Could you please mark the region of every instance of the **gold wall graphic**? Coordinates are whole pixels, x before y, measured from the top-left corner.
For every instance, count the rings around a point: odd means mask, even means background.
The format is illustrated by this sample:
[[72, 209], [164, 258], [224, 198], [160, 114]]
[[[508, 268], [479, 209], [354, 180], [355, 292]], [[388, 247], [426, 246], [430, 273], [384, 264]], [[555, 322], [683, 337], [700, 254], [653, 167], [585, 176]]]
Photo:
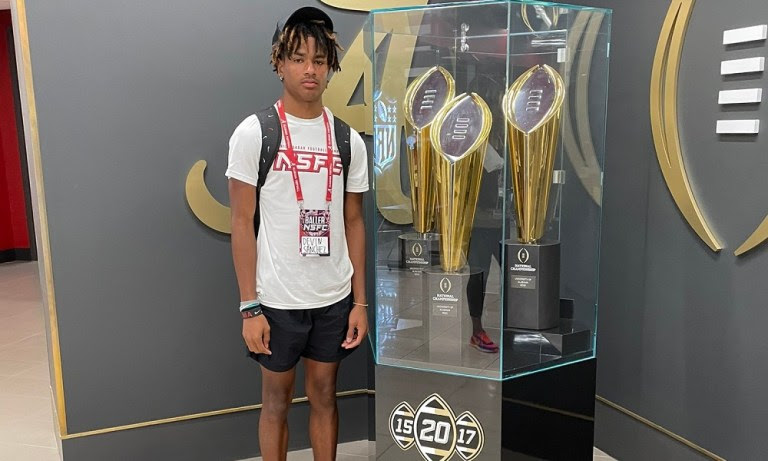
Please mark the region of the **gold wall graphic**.
[[768, 239], [768, 216], [767, 216], [758, 227], [747, 239], [742, 245], [737, 248], [734, 253], [736, 256], [740, 256], [745, 253], [751, 250]]
[[[693, 10], [695, 0], [672, 0], [660, 33], [652, 69], [650, 92], [650, 113], [652, 130], [658, 163], [673, 199], [686, 220], [700, 238], [714, 251], [720, 251], [723, 247], [714, 234], [707, 222], [696, 201], [685, 170], [680, 140], [677, 107], [678, 93], [678, 79], [682, 50], [687, 27]], [[750, 236], [733, 253], [739, 257], [768, 239], [768, 215]]]
[[231, 230], [230, 209], [217, 201], [210, 193], [205, 183], [204, 173], [208, 163], [204, 160], [198, 160], [190, 170], [186, 178], [185, 191], [186, 198], [190, 208], [198, 219], [210, 228], [220, 232], [230, 234]]
[[679, 134], [678, 113], [678, 76], [684, 39], [693, 6], [694, 0], [673, 0], [662, 26], [652, 67], [650, 94], [650, 108], [651, 124], [657, 159], [667, 185], [674, 201], [686, 220], [700, 238], [714, 251], [720, 251], [723, 247], [710, 228], [697, 203], [687, 177], [683, 160]]

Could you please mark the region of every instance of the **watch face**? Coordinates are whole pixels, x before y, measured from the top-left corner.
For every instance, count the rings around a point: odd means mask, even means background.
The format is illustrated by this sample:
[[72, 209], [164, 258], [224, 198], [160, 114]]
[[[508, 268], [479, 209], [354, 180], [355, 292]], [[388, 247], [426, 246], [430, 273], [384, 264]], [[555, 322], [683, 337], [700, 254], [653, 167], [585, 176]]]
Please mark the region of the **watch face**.
[[448, 111], [445, 117], [440, 121], [439, 132], [440, 151], [443, 156], [454, 163], [476, 147], [482, 136], [487, 135], [484, 131], [486, 123], [484, 111], [478, 100], [482, 101], [478, 95], [461, 95]]
[[539, 67], [528, 76], [511, 102], [511, 114], [517, 127], [527, 133], [538, 127], [550, 112], [556, 99], [557, 83], [549, 71], [544, 67]]

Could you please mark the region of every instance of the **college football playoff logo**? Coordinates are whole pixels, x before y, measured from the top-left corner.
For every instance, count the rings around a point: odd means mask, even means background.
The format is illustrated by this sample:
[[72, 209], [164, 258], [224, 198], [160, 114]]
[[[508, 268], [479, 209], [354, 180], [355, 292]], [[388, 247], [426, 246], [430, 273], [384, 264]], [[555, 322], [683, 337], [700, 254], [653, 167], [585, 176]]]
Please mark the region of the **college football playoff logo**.
[[447, 461], [456, 453], [465, 461], [470, 461], [477, 457], [482, 450], [484, 443], [484, 433], [481, 425], [475, 416], [467, 411], [456, 417], [447, 402], [438, 394], [434, 393], [427, 397], [414, 411], [407, 402], [402, 402], [390, 413], [389, 424], [390, 432], [397, 445], [403, 450], [407, 450], [416, 445], [423, 459], [427, 461]]
[[446, 294], [451, 290], [452, 286], [451, 281], [446, 277], [445, 277], [441, 279], [439, 286], [441, 291]]
[[421, 244], [417, 242], [415, 243], [414, 243], [411, 249], [413, 255], [417, 257], [421, 256], [423, 252], [423, 248]]
[[521, 248], [518, 252], [517, 255], [518, 261], [523, 264], [527, 263], [530, 258], [530, 254], [529, 253], [525, 248]]

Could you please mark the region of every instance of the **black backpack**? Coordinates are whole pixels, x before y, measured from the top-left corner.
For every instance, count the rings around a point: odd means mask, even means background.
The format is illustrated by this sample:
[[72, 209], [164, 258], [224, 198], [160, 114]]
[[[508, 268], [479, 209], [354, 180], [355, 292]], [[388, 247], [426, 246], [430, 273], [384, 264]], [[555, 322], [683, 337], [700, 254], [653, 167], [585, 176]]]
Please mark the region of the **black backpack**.
[[[275, 159], [281, 142], [282, 132], [278, 115], [274, 104], [256, 113], [261, 126], [262, 140], [259, 167], [256, 190], [256, 206], [254, 216], [254, 229], [257, 237], [260, 224], [259, 199], [260, 190], [263, 185]], [[351, 159], [350, 126], [338, 117], [334, 117], [334, 134], [343, 169], [343, 182], [345, 189]]]

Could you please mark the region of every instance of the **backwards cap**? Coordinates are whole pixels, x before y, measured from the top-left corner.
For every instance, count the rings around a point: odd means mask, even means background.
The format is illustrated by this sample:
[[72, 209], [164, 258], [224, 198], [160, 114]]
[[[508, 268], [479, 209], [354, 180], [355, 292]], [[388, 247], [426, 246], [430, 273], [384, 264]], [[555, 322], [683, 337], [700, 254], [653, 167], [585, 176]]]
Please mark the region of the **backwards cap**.
[[281, 33], [288, 26], [299, 23], [314, 22], [321, 22], [327, 30], [333, 31], [333, 23], [330, 17], [323, 11], [314, 7], [306, 6], [296, 10], [286, 18], [279, 21], [273, 35], [272, 44], [274, 45], [278, 40]]

